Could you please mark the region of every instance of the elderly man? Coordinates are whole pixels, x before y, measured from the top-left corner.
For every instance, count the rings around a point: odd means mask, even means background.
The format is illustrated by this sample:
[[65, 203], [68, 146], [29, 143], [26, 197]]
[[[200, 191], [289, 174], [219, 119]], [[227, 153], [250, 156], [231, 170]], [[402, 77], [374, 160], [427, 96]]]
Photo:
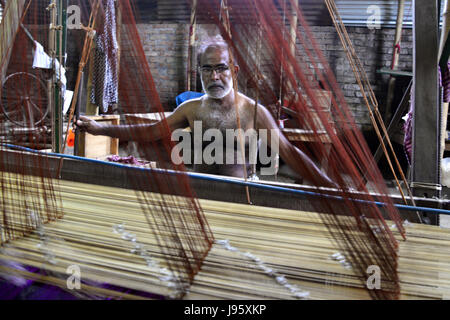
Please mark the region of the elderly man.
[[[223, 132], [230, 129], [237, 129], [237, 119], [236, 112], [238, 112], [240, 121], [240, 128], [244, 131], [254, 128], [255, 101], [233, 89], [233, 74], [235, 78], [239, 70], [238, 65], [231, 65], [228, 47], [225, 42], [216, 41], [207, 43], [199, 50], [198, 59], [201, 75], [201, 81], [205, 95], [199, 98], [189, 100], [180, 105], [171, 115], [166, 118], [167, 124], [172, 131], [183, 128], [190, 127], [195, 138], [196, 134], [195, 130], [202, 130], [201, 137], [207, 129], [217, 129]], [[261, 105], [257, 105], [256, 128], [261, 129], [266, 129], [268, 133], [267, 144], [273, 147], [273, 140], [271, 136], [275, 133], [278, 140], [279, 153], [282, 159], [297, 173], [301, 176], [313, 177], [314, 183], [328, 187], [336, 185], [314, 164], [315, 163], [300, 150], [291, 144], [280, 132], [276, 123], [267, 109]], [[162, 134], [165, 132], [162, 122], [152, 124], [126, 125], [117, 126], [100, 124], [86, 117], [81, 117], [76, 123], [77, 128], [95, 135], [105, 135], [125, 140], [151, 141], [163, 138]], [[250, 166], [236, 163], [231, 164], [219, 161], [219, 163], [207, 164], [203, 163], [195, 165], [194, 169], [199, 172], [229, 175], [243, 177], [244, 172]], [[239, 156], [240, 142], [243, 138], [235, 135], [237, 147], [233, 143], [233, 150], [226, 150], [225, 153], [233, 152], [235, 161]]]

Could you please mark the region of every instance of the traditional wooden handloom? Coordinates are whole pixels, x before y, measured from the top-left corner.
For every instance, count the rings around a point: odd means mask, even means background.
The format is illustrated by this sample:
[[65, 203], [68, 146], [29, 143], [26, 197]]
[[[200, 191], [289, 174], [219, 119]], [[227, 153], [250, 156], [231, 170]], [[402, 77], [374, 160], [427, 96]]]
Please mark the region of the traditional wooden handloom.
[[[339, 250], [318, 213], [278, 209], [205, 200], [199, 200], [216, 239], [201, 268], [184, 298], [191, 299], [366, 299], [371, 298], [350, 267], [346, 267], [335, 258]], [[81, 272], [81, 292], [91, 297], [112, 296], [118, 298], [142, 298], [142, 293], [150, 293], [157, 297], [169, 296], [176, 291], [170, 284], [161, 251], [153, 234], [147, 231], [147, 225], [135, 193], [131, 190], [63, 181], [56, 184], [63, 197], [64, 219], [40, 226], [38, 230], [25, 238], [7, 244], [2, 248], [0, 258], [46, 270], [48, 276], [1, 267], [0, 271], [61, 286], [66, 286], [67, 268], [72, 265], [79, 265]], [[395, 227], [391, 227], [399, 242], [399, 263], [398, 267], [402, 299], [448, 299], [450, 292], [450, 231], [439, 227], [414, 224], [407, 224], [406, 229], [407, 241], [402, 240]], [[157, 210], [162, 199], [159, 194], [150, 194], [151, 204]], [[11, 194], [7, 201], [13, 203], [26, 195]], [[124, 290], [118, 292], [107, 288], [112, 284]], [[34, 177], [28, 177], [31, 186], [38, 187]], [[176, 207], [184, 202], [175, 202], [165, 204]], [[125, 294], [125, 290], [135, 290], [134, 294]], [[344, 258], [347, 252], [339, 252]]]
[[[332, 198], [324, 193], [320, 199], [307, 194], [301, 199], [292, 198], [294, 211], [198, 199], [182, 166], [173, 166], [172, 171], [126, 169], [122, 178], [129, 184], [128, 188], [115, 188], [63, 180], [61, 176], [64, 163], [62, 154], [29, 154], [30, 150], [11, 153], [19, 141], [13, 136], [1, 142], [0, 165], [2, 196], [0, 206], [1, 262], [0, 271], [6, 279], [29, 279], [56, 285], [82, 298], [209, 298], [346, 299], [447, 298], [449, 285], [448, 250], [449, 233], [436, 227], [403, 224], [363, 138], [352, 119], [344, 98], [296, 2], [284, 3], [294, 14], [281, 20], [276, 1], [241, 1], [250, 9], [247, 16], [229, 10], [228, 1], [222, 0], [219, 7], [209, 1], [196, 1], [197, 19], [215, 24], [240, 66], [243, 74], [256, 90], [254, 98], [268, 104], [280, 99], [262, 75], [261, 59], [272, 60], [274, 67], [269, 71], [284, 91], [293, 91], [298, 98], [293, 107], [297, 122], [315, 135], [326, 134], [332, 150], [320, 144], [311, 151], [313, 157], [327, 160], [329, 174], [338, 182]], [[123, 24], [119, 28], [121, 50], [119, 98], [128, 113], [160, 113], [165, 124], [163, 109], [141, 44], [132, 6], [128, 0], [117, 1]], [[108, 0], [78, 3], [87, 12], [98, 7], [100, 18], [107, 12]], [[316, 92], [321, 87], [331, 93], [331, 110], [324, 111]], [[369, 267], [379, 267], [380, 286], [368, 284]], [[72, 268], [78, 268], [81, 287], [73, 289], [69, 283]], [[314, 191], [322, 191], [311, 171], [302, 170], [305, 177], [312, 182]], [[168, 126], [162, 144], [170, 154], [172, 143]], [[16, 61], [28, 54], [26, 46], [16, 46]], [[244, 196], [249, 203], [254, 190], [245, 184]], [[284, 39], [286, 23], [291, 24], [291, 38]], [[28, 116], [24, 121], [33, 128], [33, 110]], [[377, 193], [368, 193], [366, 182], [370, 182]], [[256, 34], [258, 48], [248, 48]], [[354, 199], [354, 189], [360, 189], [360, 198]], [[79, 74], [83, 69], [86, 57], [83, 53]], [[96, 179], [109, 179], [97, 171]], [[334, 118], [333, 126], [329, 122], [330, 112]], [[384, 203], [380, 209], [374, 200]], [[69, 115], [74, 114], [74, 101]], [[103, 25], [100, 34], [107, 34]], [[116, 50], [112, 46], [106, 54]], [[37, 104], [36, 109], [47, 107]], [[71, 174], [81, 174], [82, 169]]]

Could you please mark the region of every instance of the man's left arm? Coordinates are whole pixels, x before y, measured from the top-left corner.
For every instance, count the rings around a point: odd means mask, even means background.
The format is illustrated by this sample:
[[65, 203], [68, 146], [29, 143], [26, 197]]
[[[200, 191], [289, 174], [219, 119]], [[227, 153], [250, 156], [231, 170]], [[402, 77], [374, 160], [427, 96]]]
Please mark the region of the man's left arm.
[[[265, 107], [258, 105], [257, 129], [267, 129], [267, 145], [272, 148], [272, 139], [278, 140], [279, 152], [281, 158], [298, 174], [302, 177], [304, 177], [312, 182], [325, 187], [337, 187], [336, 183], [331, 180], [305, 153], [290, 143], [280, 130], [275, 121], [270, 113]], [[275, 133], [276, 137], [272, 137]]]

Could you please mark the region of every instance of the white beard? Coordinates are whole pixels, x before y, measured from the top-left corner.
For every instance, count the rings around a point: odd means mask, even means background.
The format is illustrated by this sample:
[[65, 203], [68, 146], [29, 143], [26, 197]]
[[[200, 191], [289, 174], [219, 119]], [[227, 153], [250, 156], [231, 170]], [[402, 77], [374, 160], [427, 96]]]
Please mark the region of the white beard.
[[232, 79], [227, 83], [225, 83], [225, 88], [220, 92], [212, 92], [208, 90], [207, 89], [204, 83], [203, 79], [201, 79], [202, 86], [204, 91], [208, 97], [215, 99], [221, 99], [228, 95], [231, 91], [233, 87], [233, 83]]

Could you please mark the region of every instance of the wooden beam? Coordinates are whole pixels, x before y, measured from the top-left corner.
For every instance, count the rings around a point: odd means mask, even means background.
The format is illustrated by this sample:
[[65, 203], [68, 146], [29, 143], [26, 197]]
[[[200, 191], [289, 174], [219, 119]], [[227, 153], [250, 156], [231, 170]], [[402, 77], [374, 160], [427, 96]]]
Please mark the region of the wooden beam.
[[[404, 14], [405, 4], [405, 0], [399, 0], [398, 5], [398, 12], [397, 17], [395, 38], [394, 42], [393, 57], [391, 68], [393, 70], [397, 70], [400, 52], [400, 44], [402, 35], [402, 31]], [[389, 81], [387, 99], [385, 114], [384, 120], [386, 124], [391, 118], [392, 110], [392, 103], [394, 98], [396, 77], [391, 76]]]
[[377, 70], [377, 73], [382, 74], [387, 74], [392, 76], [393, 77], [412, 77], [413, 75], [413, 73], [412, 72], [404, 71], [393, 70], [389, 69], [383, 69], [385, 68]]
[[[438, 0], [414, 0], [414, 50], [413, 54], [414, 60], [413, 66], [414, 80], [414, 101], [412, 169], [412, 187], [414, 195], [428, 198], [435, 197], [440, 197], [440, 187], [439, 145], [440, 109], [438, 67], [438, 37], [439, 27]], [[432, 219], [431, 223], [438, 223], [438, 219]]]

